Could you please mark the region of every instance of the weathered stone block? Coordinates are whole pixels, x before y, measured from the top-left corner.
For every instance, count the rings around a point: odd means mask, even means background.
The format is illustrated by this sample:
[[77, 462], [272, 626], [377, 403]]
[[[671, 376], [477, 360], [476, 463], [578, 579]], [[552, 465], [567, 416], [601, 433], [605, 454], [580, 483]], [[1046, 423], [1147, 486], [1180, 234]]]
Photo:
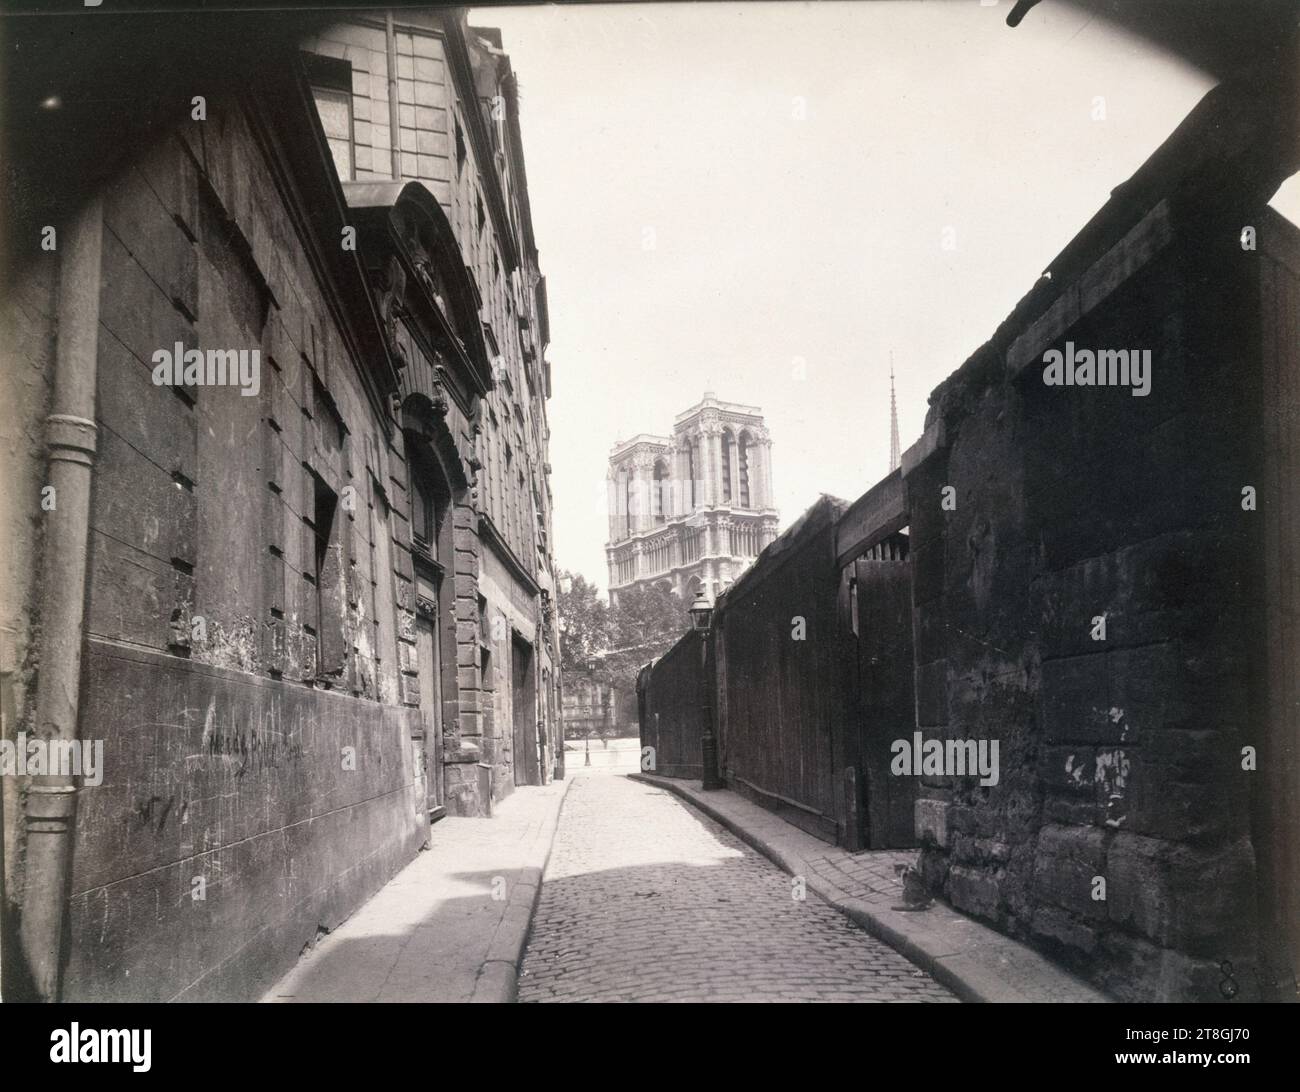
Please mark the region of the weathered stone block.
[[471, 641], [461, 641], [456, 644], [456, 661], [458, 669], [477, 667], [479, 663], [480, 647], [476, 637]]
[[1097, 828], [1046, 826], [1040, 832], [1036, 847], [1033, 870], [1033, 889], [1044, 901], [1068, 910], [1086, 919], [1105, 919], [1106, 903], [1093, 898], [1095, 877], [1105, 877], [1105, 853], [1103, 832]]
[[948, 811], [951, 806], [949, 802], [930, 798], [921, 798], [916, 800], [914, 807], [915, 825], [918, 838], [923, 842], [929, 842], [940, 847], [947, 847], [949, 843], [948, 824]]
[[415, 673], [419, 671], [418, 650], [418, 645], [403, 640], [398, 642], [399, 666], [403, 672]]
[[284, 562], [281, 557], [273, 555], [268, 551], [268, 555], [262, 564], [263, 580], [263, 594], [266, 611], [279, 611], [282, 615], [285, 611], [285, 595], [286, 575]]
[[1001, 913], [1001, 901], [998, 883], [994, 877], [985, 871], [956, 866], [949, 870], [946, 891], [949, 901], [958, 909], [983, 919], [997, 921]]
[[1075, 965], [1090, 966], [1098, 946], [1099, 935], [1098, 928], [1074, 914], [1049, 905], [1038, 905], [1034, 907], [1029, 929], [1033, 936], [1050, 952]]
[[104, 211], [105, 227], [129, 247], [134, 259], [191, 322], [198, 319], [198, 263], [195, 247], [137, 170], [121, 174], [105, 194]]
[[1175, 778], [1168, 767], [1140, 747], [1130, 753], [1131, 766], [1126, 795], [1127, 818], [1124, 826], [1127, 831], [1173, 841], [1186, 840], [1214, 840], [1228, 837], [1245, 829], [1248, 824], [1248, 810], [1242, 806], [1244, 799], [1231, 783], [1211, 783], [1199, 775], [1189, 782]]
[[263, 624], [264, 645], [262, 654], [269, 672], [284, 673], [287, 663], [288, 641], [285, 621], [281, 618], [272, 617]]
[[1040, 752], [1037, 774], [1048, 796], [1080, 808], [1081, 822], [1085, 824], [1099, 823], [1104, 816], [1098, 812], [1098, 793], [1096, 785], [1096, 747], [1076, 743], [1043, 747]]
[[1106, 659], [1103, 653], [1061, 660], [1048, 660], [1041, 665], [1042, 680], [1040, 694], [1042, 721], [1045, 739], [1052, 742], [1071, 742], [1085, 744], [1118, 742], [1121, 735], [1120, 723], [1109, 702]]
[[1110, 704], [1122, 729], [1121, 741], [1143, 741], [1148, 733], [1168, 727], [1187, 724], [1190, 711], [1180, 691], [1178, 658], [1176, 647], [1168, 643], [1132, 649], [1116, 649], [1108, 655]]

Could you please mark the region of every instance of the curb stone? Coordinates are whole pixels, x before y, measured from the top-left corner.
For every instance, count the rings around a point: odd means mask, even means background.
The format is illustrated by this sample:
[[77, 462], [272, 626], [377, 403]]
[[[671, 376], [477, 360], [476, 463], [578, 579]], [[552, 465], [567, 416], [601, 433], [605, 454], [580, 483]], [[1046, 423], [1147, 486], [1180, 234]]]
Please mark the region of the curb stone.
[[475, 984], [470, 1003], [513, 1003], [517, 1001], [518, 973], [540, 897], [543, 877], [551, 855], [561, 813], [575, 779], [570, 776], [556, 806], [544, 821], [529, 850], [531, 856], [539, 846], [543, 846], [540, 862], [527, 864], [518, 870], [515, 880], [511, 883], [507, 906], [494, 934]]

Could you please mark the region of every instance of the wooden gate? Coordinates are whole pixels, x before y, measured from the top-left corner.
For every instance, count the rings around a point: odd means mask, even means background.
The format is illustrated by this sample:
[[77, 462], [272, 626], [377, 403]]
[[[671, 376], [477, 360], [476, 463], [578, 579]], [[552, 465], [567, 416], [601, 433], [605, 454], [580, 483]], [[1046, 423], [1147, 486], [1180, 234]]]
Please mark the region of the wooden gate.
[[903, 738], [910, 747], [914, 725], [914, 671], [912, 649], [910, 562], [903, 560], [857, 560], [852, 565], [853, 628], [857, 638], [856, 674], [857, 780], [858, 817], [861, 827], [856, 844], [871, 849], [915, 847], [914, 806], [917, 793], [917, 779], [893, 775], [890, 770], [893, 741]]

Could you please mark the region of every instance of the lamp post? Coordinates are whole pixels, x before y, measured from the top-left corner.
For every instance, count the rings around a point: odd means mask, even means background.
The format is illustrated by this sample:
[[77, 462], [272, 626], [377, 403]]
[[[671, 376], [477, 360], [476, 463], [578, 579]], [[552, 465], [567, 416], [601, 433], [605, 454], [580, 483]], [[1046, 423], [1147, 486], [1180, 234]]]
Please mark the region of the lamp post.
[[711, 626], [714, 607], [702, 587], [689, 609], [694, 631], [701, 637], [701, 694], [700, 707], [701, 729], [702, 787], [705, 791], [724, 787], [718, 770], [718, 749], [713, 723], [713, 696], [714, 684], [711, 660], [712, 643], [711, 636]]

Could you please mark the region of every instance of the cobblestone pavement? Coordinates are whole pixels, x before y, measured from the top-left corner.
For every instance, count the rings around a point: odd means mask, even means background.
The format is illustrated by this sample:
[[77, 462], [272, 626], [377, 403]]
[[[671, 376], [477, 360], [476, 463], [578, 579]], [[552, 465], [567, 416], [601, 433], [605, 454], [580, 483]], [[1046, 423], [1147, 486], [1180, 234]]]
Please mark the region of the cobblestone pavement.
[[949, 991], [808, 891], [804, 900], [794, 898], [794, 880], [722, 828], [664, 790], [617, 776], [576, 773], [560, 819], [519, 981], [519, 1001], [956, 1001]]

